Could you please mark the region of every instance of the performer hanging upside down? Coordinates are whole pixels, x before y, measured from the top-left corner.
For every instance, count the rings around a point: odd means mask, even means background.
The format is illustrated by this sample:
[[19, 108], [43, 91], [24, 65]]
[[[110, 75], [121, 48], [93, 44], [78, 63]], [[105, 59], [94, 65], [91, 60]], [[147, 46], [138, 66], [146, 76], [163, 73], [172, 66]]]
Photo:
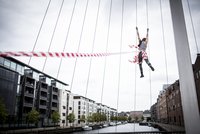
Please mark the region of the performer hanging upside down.
[[[137, 57], [139, 59], [137, 59], [138, 61], [141, 75], [140, 78], [144, 77], [143, 72], [142, 64], [143, 58], [147, 64], [151, 69], [153, 72], [154, 70], [154, 69], [148, 59], [148, 57], [146, 51], [148, 40], [148, 34], [149, 30], [147, 27], [147, 31], [146, 38], [143, 38], [142, 41], [139, 35], [138, 28], [136, 27], [137, 34], [139, 42], [139, 45], [136, 47], [139, 49], [139, 53]], [[129, 46], [132, 47], [134, 46]]]

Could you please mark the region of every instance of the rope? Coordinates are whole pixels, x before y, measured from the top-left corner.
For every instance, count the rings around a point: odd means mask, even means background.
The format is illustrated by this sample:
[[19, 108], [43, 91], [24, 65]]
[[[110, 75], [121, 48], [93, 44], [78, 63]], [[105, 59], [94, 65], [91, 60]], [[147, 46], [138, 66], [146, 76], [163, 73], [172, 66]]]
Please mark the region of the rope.
[[[74, 13], [75, 8], [77, 0], [75, 0], [72, 12], [70, 19], [70, 22], [68, 27], [66, 36], [64, 44], [63, 53], [65, 50], [68, 39], [69, 32], [71, 27], [71, 24]], [[58, 72], [57, 73], [57, 78], [56, 76], [57, 80], [60, 72], [60, 71], [62, 63], [62, 57], [59, 64]]]
[[[87, 11], [89, 0], [87, 0], [86, 6], [84, 14], [83, 22], [81, 31], [80, 36], [78, 47], [77, 52], [78, 54], [79, 51], [82, 38], [83, 28], [84, 30], [85, 20]], [[72, 81], [71, 80], [70, 92], [72, 90], [73, 82], [76, 69], [77, 59], [77, 58], [76, 56], [75, 63], [73, 72]]]
[[[118, 112], [119, 99], [120, 85], [121, 71], [121, 54], [120, 55], [119, 58], [119, 64], [118, 79], [118, 86], [117, 101], [117, 114]], [[124, 12], [124, 0], [122, 2], [122, 14], [121, 18], [122, 16], [121, 25], [121, 31], [120, 44], [120, 54], [121, 52], [122, 51], [122, 47], [123, 35], [123, 26]], [[117, 117], [117, 121], [118, 123], [118, 119]], [[117, 124], [116, 127], [117, 129]]]
[[[56, 28], [57, 28], [58, 20], [59, 20], [62, 9], [64, 1], [65, 0], [62, 0], [61, 6], [59, 10], [59, 12], [57, 18], [56, 23], [54, 27], [53, 33], [51, 38], [48, 50], [49, 53], [51, 47], [54, 36]], [[42, 71], [43, 73], [46, 65], [47, 58], [45, 58], [45, 60]]]
[[197, 53], [199, 53], [199, 51], [196, 37], [194, 26], [194, 24], [191, 12], [189, 1], [187, 0], [187, 3], [190, 17], [193, 31], [193, 35], [194, 35], [195, 42]]
[[[43, 24], [47, 14], [51, 1], [52, 0], [49, 0], [49, 2], [46, 9], [44, 16], [42, 20], [42, 23], [41, 24], [36, 38], [33, 49], [31, 50], [34, 51], [39, 37], [41, 30], [43, 26]], [[30, 57], [28, 62], [28, 66], [29, 65], [31, 61], [31, 57]]]
[[[94, 50], [94, 46], [96, 37], [97, 23], [98, 25], [99, 12], [101, 0], [99, 0], [97, 14], [95, 26], [94, 34], [92, 46], [92, 50], [91, 52], [92, 54]], [[88, 87], [90, 78], [91, 66], [92, 61], [92, 57], [91, 56], [89, 66], [89, 70], [87, 80], [86, 88], [85, 97], [87, 96]]]
[[[106, 47], [106, 51], [107, 53], [108, 46], [108, 42], [110, 34], [110, 22], [111, 18], [112, 4], [112, 0], [110, 0], [110, 5], [109, 18], [108, 25], [107, 38]], [[106, 66], [107, 62], [107, 58], [105, 56], [104, 66], [103, 79], [102, 85], [101, 98], [101, 103], [102, 105], [103, 94], [104, 88], [105, 74]], [[101, 105], [100, 108], [101, 110]]]

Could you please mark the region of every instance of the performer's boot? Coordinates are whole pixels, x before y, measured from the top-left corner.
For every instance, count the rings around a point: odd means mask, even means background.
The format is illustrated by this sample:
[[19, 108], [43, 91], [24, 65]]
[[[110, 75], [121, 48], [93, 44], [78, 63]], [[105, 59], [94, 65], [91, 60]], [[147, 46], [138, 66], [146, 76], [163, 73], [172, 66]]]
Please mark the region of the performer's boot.
[[151, 64], [148, 59], [145, 59], [145, 61], [151, 69], [153, 72], [155, 70]]
[[140, 78], [144, 77], [143, 72], [142, 64], [139, 64], [139, 66], [141, 74]]
[[149, 66], [153, 72], [155, 69], [151, 66], [153, 65], [149, 65]]

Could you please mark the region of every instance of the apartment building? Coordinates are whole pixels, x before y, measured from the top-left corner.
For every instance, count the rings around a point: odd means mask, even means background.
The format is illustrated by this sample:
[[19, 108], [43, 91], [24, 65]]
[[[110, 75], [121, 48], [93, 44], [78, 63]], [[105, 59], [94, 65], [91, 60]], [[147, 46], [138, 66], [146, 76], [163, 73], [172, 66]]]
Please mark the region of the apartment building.
[[24, 124], [27, 124], [26, 116], [28, 112], [29, 112], [34, 108], [40, 113], [39, 126], [51, 125], [51, 121], [50, 117], [53, 111], [59, 111], [59, 97], [60, 99], [59, 92], [60, 90], [64, 90], [69, 85], [62, 82], [42, 72], [11, 57], [0, 57], [0, 95], [8, 111], [9, 117], [9, 124], [16, 123], [17, 121], [18, 126], [24, 126]]
[[84, 118], [86, 118], [93, 113], [95, 113], [97, 111], [95, 101], [92, 100], [82, 96], [78, 95], [73, 95], [73, 110], [75, 111], [73, 111], [75, 115], [75, 124], [80, 125], [81, 125], [81, 117], [84, 116], [86, 117]]
[[71, 98], [71, 92], [67, 90], [60, 90], [60, 99], [59, 97], [60, 102], [59, 105], [60, 103], [59, 107], [60, 111], [59, 109], [60, 117], [60, 126], [68, 126], [67, 114], [68, 115], [70, 113], [72, 113], [72, 109], [70, 110], [69, 111], [69, 106], [71, 106], [71, 103], [68, 102], [73, 101]]

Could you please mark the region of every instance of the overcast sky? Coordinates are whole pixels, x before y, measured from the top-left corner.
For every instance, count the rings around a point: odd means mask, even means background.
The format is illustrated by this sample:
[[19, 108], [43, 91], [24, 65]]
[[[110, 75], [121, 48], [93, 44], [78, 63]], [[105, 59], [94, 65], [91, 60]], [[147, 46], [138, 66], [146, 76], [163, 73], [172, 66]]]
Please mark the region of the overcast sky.
[[[137, 20], [136, 17], [136, 0], [124, 0], [123, 24], [123, 28], [121, 33], [122, 19], [122, 5], [123, 0], [113, 0], [111, 6], [111, 0], [101, 0], [98, 19], [95, 34], [95, 27], [97, 16], [98, 6], [99, 0], [89, 0], [84, 22], [84, 15], [87, 3], [87, 0], [77, 0], [74, 11], [71, 24], [70, 23], [75, 0], [65, 0], [63, 5], [54, 36], [53, 35], [57, 17], [61, 6], [62, 0], [52, 0], [36, 44], [34, 51], [40, 51], [47, 52], [51, 43], [50, 51], [55, 52], [62, 52], [65, 46], [65, 52], [72, 52], [91, 53], [94, 44], [93, 52], [104, 53], [107, 47], [107, 52], [120, 52], [120, 44], [122, 52], [135, 51], [127, 46], [136, 44], [136, 33], [135, 28], [137, 23], [141, 37], [146, 36], [147, 21], [147, 12], [148, 16], [149, 35], [148, 54], [151, 62], [155, 69], [155, 72], [149, 72], [149, 68], [144, 61], [143, 65], [144, 73], [145, 78], [140, 79], [139, 66], [127, 61], [132, 59], [135, 53], [125, 54], [121, 54], [121, 66], [120, 63], [120, 55], [96, 58], [92, 58], [91, 67], [89, 71], [90, 58], [78, 58], [77, 63], [75, 68], [75, 58], [67, 58], [63, 59], [61, 68], [58, 79], [70, 85], [67, 90], [69, 90], [73, 93], [85, 96], [87, 90], [87, 97], [97, 102], [101, 102], [106, 105], [114, 108], [118, 108], [118, 111], [128, 111], [149, 109], [151, 105], [155, 103], [160, 91], [162, 90], [164, 84], [173, 84], [178, 78], [178, 72], [176, 54], [171, 16], [169, 4], [168, 0], [161, 0], [162, 8], [160, 8], [160, 0], [147, 0], [148, 4], [148, 12], [146, 10], [147, 5], [145, 0], [137, 0]], [[49, 0], [0, 0], [0, 51], [32, 51], [48, 4]], [[190, 46], [192, 62], [196, 59], [197, 50], [194, 37], [195, 32], [198, 47], [200, 49], [200, 0], [188, 0], [190, 5], [195, 31], [193, 32], [188, 6], [186, 0], [182, 0], [183, 4], [188, 34]], [[60, 60], [60, 58], [48, 58], [44, 70], [44, 72], [56, 78], [57, 76]], [[45, 58], [32, 58], [30, 65], [37, 69], [42, 70]], [[20, 57], [19, 60], [25, 63], [28, 63], [29, 58]], [[110, 5], [111, 11], [109, 35], [108, 32]], [[162, 29], [161, 12], [162, 9], [164, 30]], [[64, 44], [67, 37], [66, 47]], [[117, 96], [119, 89], [119, 97]], [[166, 53], [166, 61], [165, 58], [165, 51]], [[104, 74], [104, 67], [105, 69], [105, 77]]]

